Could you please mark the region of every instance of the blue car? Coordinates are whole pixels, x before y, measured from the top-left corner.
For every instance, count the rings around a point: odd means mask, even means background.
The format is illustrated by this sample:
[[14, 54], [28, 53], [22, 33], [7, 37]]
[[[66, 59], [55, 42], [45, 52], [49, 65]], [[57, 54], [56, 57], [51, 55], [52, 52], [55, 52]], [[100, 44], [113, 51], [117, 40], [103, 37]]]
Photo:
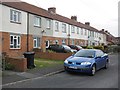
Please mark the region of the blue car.
[[107, 54], [100, 50], [96, 49], [83, 49], [79, 51], [75, 54], [69, 57], [64, 61], [64, 65], [65, 71], [78, 72], [82, 72], [87, 73], [93, 76], [94, 74], [95, 76], [96, 71], [102, 68], [103, 68], [107, 69], [109, 65], [109, 59], [108, 54]]

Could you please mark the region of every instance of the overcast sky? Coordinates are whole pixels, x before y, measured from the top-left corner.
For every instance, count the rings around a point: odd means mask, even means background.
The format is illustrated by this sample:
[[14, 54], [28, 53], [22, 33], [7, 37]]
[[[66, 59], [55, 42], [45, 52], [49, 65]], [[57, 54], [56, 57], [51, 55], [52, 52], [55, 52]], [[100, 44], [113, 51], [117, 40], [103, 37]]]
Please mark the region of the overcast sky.
[[98, 29], [99, 30], [104, 29], [109, 31], [112, 35], [117, 36], [118, 36], [118, 1], [120, 0], [21, 0], [29, 3], [30, 3], [47, 10], [50, 7], [56, 7], [56, 11], [58, 15], [59, 14], [63, 16], [65, 16], [69, 18], [74, 15], [78, 16], [77, 17], [78, 22], [83, 22], [81, 23], [90, 22], [90, 25]]

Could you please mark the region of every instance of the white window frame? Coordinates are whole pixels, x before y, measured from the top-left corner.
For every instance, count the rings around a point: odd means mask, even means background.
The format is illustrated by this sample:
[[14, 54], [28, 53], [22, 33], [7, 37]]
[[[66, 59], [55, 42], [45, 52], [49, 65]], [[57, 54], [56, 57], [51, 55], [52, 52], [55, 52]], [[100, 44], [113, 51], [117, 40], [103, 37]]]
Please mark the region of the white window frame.
[[59, 22], [55, 22], [55, 31], [59, 31]]
[[48, 43], [48, 46], [45, 47], [48, 48], [50, 44], [50, 41], [48, 40], [45, 42]]
[[47, 24], [45, 25], [47, 25], [46, 28], [49, 29], [51, 28], [51, 20], [50, 19], [46, 19]]
[[33, 48], [40, 48], [40, 38], [38, 37], [34, 37], [33, 40]]
[[94, 31], [92, 31], [92, 37], [94, 37]]
[[76, 40], [72, 39], [72, 45], [75, 45], [75, 41]]
[[65, 45], [66, 45], [66, 39], [62, 39], [62, 44]]
[[81, 28], [81, 35], [83, 35], [83, 28]]
[[[19, 35], [10, 35], [10, 49], [20, 49], [21, 47], [21, 36]], [[13, 37], [13, 40], [11, 40], [11, 37]], [[15, 39], [16, 41], [16, 46], [15, 43]]]
[[86, 36], [87, 35], [87, 31], [88, 30], [84, 29], [85, 30], [84, 35]]
[[10, 21], [12, 22], [21, 23], [21, 12], [14, 10], [10, 9]]
[[77, 27], [77, 34], [79, 34], [79, 27]]
[[34, 16], [34, 26], [41, 27], [41, 17], [37, 16]]
[[66, 24], [64, 23], [62, 23], [62, 32], [65, 33], [66, 33]]
[[88, 36], [90, 36], [90, 30], [88, 30]]
[[75, 33], [75, 26], [71, 26], [71, 33]]

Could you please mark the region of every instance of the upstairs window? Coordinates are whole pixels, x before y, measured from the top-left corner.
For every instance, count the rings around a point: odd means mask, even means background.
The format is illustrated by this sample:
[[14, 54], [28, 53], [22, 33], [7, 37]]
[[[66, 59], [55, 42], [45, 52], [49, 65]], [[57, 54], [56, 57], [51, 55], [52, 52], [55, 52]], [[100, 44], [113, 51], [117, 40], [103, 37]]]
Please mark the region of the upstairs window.
[[85, 28], [85, 35], [87, 35], [87, 30]]
[[77, 27], [77, 34], [79, 34], [79, 27]]
[[51, 20], [49, 19], [47, 19], [47, 27], [46, 28], [50, 29], [51, 27]]
[[92, 37], [94, 37], [94, 32], [92, 30]]
[[88, 29], [88, 38], [90, 35], [90, 31]]
[[21, 38], [19, 35], [10, 35], [10, 48], [13, 49], [20, 49], [20, 44], [21, 40], [20, 42]]
[[59, 23], [57, 22], [55, 22], [55, 31], [59, 31]]
[[71, 33], [75, 33], [75, 27], [73, 26], [71, 26]]
[[36, 16], [34, 18], [34, 26], [41, 27], [41, 18]]
[[90, 36], [92, 36], [92, 31], [90, 31]]
[[21, 12], [14, 10], [10, 10], [10, 21], [18, 23], [21, 23]]
[[83, 28], [81, 28], [81, 35], [83, 35]]
[[66, 24], [62, 24], [62, 32], [65, 33], [66, 33]]

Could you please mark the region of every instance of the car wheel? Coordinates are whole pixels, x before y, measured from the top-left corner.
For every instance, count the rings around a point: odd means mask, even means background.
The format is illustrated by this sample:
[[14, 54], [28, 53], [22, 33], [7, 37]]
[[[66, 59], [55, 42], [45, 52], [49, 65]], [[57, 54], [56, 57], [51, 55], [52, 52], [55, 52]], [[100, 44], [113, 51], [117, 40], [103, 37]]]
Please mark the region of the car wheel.
[[96, 72], [96, 68], [95, 65], [93, 65], [91, 70], [91, 74], [89, 75], [94, 76]]
[[105, 64], [105, 67], [103, 68], [107, 69], [109, 66], [109, 62], [108, 60]]

